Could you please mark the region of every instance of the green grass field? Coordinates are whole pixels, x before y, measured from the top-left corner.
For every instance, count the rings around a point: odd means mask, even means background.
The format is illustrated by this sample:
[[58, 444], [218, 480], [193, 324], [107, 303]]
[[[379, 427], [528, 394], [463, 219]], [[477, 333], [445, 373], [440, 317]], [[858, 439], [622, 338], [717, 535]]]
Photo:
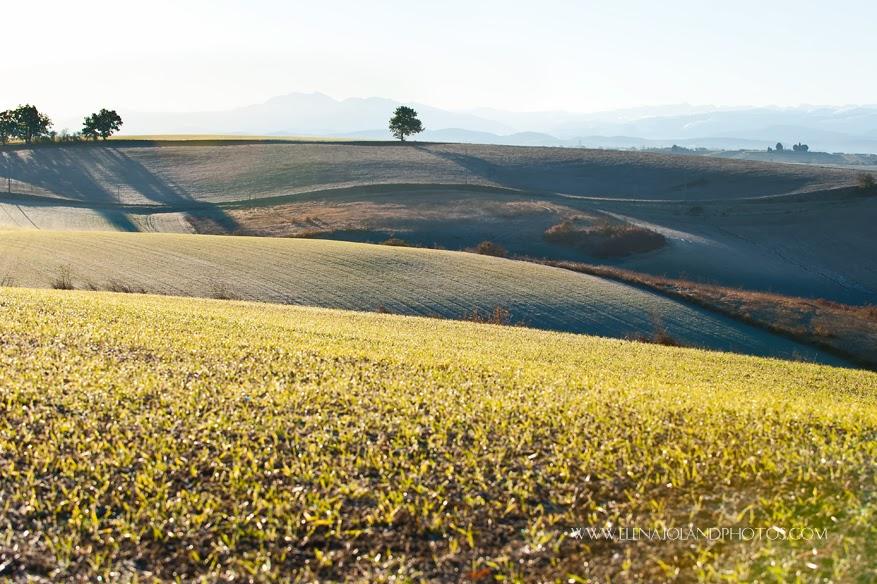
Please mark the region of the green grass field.
[[[877, 374], [860, 371], [472, 323], [224, 301], [7, 288], [0, 290], [0, 578], [60, 580], [242, 580], [479, 581], [818, 581], [870, 581], [877, 577], [874, 478], [877, 449]], [[826, 539], [737, 541], [588, 541], [569, 536], [571, 527], [689, 527], [813, 528], [826, 530]]]

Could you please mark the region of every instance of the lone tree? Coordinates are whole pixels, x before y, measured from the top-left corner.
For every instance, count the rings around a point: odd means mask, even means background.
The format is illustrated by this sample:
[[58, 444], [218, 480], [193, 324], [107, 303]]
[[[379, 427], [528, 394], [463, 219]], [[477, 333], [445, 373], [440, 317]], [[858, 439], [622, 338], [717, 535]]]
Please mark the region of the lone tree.
[[12, 136], [22, 139], [26, 144], [31, 144], [34, 138], [38, 138], [48, 133], [48, 129], [52, 126], [52, 122], [47, 116], [43, 114], [33, 105], [24, 105], [19, 107], [11, 112], [15, 124], [15, 128]]
[[402, 141], [405, 141], [406, 136], [422, 132], [424, 129], [421, 122], [417, 117], [417, 113], [414, 109], [404, 106], [400, 106], [395, 110], [394, 114], [389, 123], [389, 128], [394, 136]]
[[82, 134], [95, 140], [99, 137], [105, 140], [114, 133], [119, 130], [123, 123], [122, 119], [115, 110], [102, 109], [98, 112], [90, 115], [84, 118]]
[[778, 142], [775, 147], [776, 151], [780, 152], [784, 151], [784, 147], [782, 143], [780, 142]]

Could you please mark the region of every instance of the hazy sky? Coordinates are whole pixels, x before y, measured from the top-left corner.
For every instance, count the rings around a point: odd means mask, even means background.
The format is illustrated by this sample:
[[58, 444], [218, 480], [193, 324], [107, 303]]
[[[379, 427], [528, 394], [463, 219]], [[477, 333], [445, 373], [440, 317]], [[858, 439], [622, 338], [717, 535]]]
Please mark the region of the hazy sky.
[[876, 103], [877, 3], [872, 0], [772, 0], [717, 2], [698, 0], [515, 1], [337, 0], [301, 1], [261, 0], [30, 0], [2, 3], [4, 56], [0, 63], [0, 108], [31, 101], [54, 116], [75, 115], [103, 106], [151, 111], [220, 109], [254, 103], [294, 91], [320, 91], [336, 97], [379, 96], [452, 108], [484, 106], [506, 109], [592, 111], [634, 106], [679, 103], [735, 105]]

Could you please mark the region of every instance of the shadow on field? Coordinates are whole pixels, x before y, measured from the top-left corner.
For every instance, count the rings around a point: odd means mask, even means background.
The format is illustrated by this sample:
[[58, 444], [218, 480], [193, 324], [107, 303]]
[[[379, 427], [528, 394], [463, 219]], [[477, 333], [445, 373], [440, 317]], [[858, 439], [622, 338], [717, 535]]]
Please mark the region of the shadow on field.
[[139, 231], [138, 227], [125, 213], [105, 207], [117, 204], [116, 196], [97, 182], [78, 160], [68, 152], [60, 149], [33, 149], [26, 158], [11, 153], [4, 153], [4, 170], [13, 180], [35, 186], [47, 191], [61, 194], [76, 201], [87, 202], [95, 205], [95, 210], [105, 217], [108, 222], [118, 229], [124, 231]]
[[697, 199], [736, 198], [790, 193], [806, 187], [813, 181], [811, 169], [783, 168], [778, 173], [775, 166], [754, 163], [726, 164], [727, 160], [710, 159], [705, 157], [660, 155], [651, 153], [572, 149], [535, 148], [523, 147], [505, 147], [519, 156], [492, 155], [489, 149], [480, 156], [469, 153], [468, 145], [409, 143], [423, 153], [454, 163], [471, 175], [491, 182], [497, 186], [527, 191], [625, 199], [684, 201]]
[[113, 226], [122, 231], [139, 231], [138, 226], [127, 216], [121, 194], [133, 192], [154, 203], [166, 207], [165, 211], [185, 211], [196, 220], [213, 222], [224, 231], [235, 232], [239, 227], [236, 221], [215, 204], [197, 200], [181, 187], [156, 174], [117, 148], [100, 144], [71, 147], [33, 148], [23, 156], [4, 152], [5, 165], [12, 179], [64, 197], [69, 201], [92, 208], [106, 218]]

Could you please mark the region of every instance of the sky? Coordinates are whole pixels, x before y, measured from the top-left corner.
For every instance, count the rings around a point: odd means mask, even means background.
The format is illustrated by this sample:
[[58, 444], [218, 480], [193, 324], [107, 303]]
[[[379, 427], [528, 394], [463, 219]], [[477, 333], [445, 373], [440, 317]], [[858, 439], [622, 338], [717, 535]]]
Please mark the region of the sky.
[[520, 111], [561, 110], [587, 112], [661, 104], [766, 105], [845, 105], [877, 102], [877, 76], [875, 72], [877, 3], [872, 0], [838, 0], [828, 3], [811, 0], [739, 0], [721, 3], [687, 0], [577, 0], [444, 0], [440, 2], [388, 0], [174, 0], [30, 0], [23, 2], [2, 1], [2, 20], [23, 25], [3, 26], [5, 56], [0, 62], [0, 109], [29, 102], [57, 116], [77, 115], [103, 107], [143, 111], [205, 111], [259, 103], [279, 94], [319, 91], [337, 98], [378, 96], [454, 109], [484, 107]]

